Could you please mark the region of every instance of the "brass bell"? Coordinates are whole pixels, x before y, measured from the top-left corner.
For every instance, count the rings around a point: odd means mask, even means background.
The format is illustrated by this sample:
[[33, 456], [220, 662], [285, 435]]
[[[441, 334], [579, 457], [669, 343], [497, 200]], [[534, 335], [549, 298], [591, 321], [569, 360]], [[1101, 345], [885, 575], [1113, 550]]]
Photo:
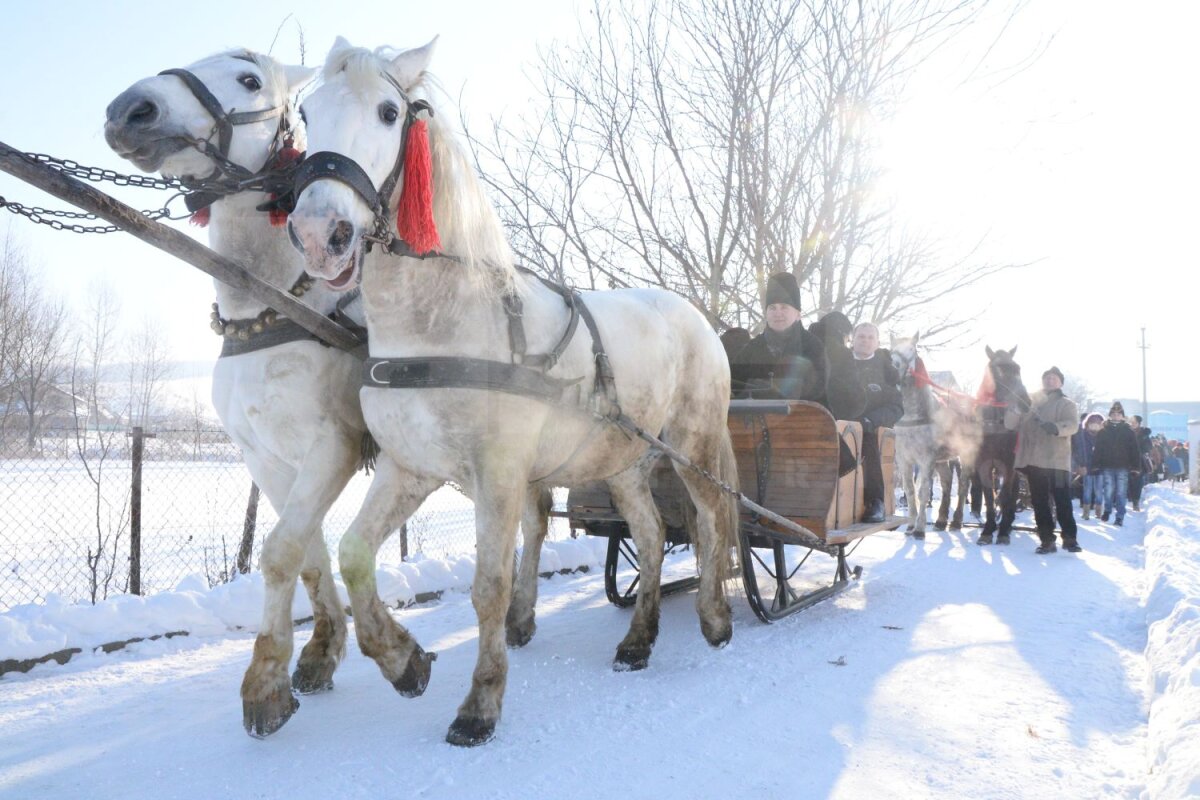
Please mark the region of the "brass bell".
[[251, 326], [251, 331], [256, 334], [261, 333], [264, 329], [264, 324], [259, 321], [255, 321]]
[[248, 330], [243, 329], [237, 332], [237, 338], [242, 341], [246, 341], [250, 338], [250, 334]]
[[211, 322], [210, 326], [213, 331], [219, 335], [222, 335], [224, 332], [224, 324], [218, 320], [215, 319]]

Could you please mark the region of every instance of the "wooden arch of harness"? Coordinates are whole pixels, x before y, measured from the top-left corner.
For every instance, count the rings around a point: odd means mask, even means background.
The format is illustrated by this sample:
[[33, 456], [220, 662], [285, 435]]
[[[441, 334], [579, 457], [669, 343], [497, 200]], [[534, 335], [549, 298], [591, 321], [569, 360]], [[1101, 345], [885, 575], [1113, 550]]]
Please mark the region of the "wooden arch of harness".
[[[614, 375], [595, 320], [578, 292], [547, 280], [524, 268], [519, 268], [521, 272], [535, 277], [564, 300], [570, 313], [566, 329], [555, 346], [547, 353], [529, 355], [523, 321], [524, 312], [522, 299], [513, 291], [502, 296], [502, 306], [506, 315], [512, 358], [511, 362], [461, 357], [367, 358], [363, 370], [363, 386], [390, 388], [470, 388], [497, 391], [529, 397], [562, 407], [564, 390], [578, 381], [558, 378], [548, 375], [572, 341], [581, 317], [591, 337], [596, 372], [591, 403], [597, 407], [603, 398], [603, 414], [614, 418], [620, 415]], [[440, 253], [431, 253], [421, 257], [456, 258]]]

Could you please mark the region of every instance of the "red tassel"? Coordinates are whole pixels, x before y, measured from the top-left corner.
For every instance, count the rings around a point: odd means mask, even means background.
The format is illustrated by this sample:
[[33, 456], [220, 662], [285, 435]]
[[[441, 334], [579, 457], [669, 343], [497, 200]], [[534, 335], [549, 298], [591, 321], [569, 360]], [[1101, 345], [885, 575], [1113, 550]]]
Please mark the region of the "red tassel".
[[440, 239], [433, 216], [433, 196], [432, 163], [427, 122], [421, 118], [413, 122], [408, 131], [403, 172], [403, 185], [397, 208], [397, 229], [400, 236], [418, 255], [441, 249]]
[[201, 227], [207, 227], [210, 220], [210, 207], [206, 207], [198, 210], [192, 214], [189, 220], [191, 224]]

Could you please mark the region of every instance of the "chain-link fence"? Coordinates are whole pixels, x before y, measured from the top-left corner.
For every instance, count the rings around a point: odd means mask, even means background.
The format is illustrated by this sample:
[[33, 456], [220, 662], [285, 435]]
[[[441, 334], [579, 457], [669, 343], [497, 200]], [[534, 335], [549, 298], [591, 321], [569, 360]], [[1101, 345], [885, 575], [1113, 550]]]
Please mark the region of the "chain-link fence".
[[[53, 593], [68, 602], [92, 602], [133, 589], [144, 595], [171, 589], [185, 577], [201, 573], [211, 586], [229, 580], [238, 568], [239, 551], [245, 547], [242, 562], [256, 569], [262, 541], [278, 519], [266, 497], [259, 499], [238, 449], [220, 430], [159, 430], [145, 432], [140, 461], [140, 515], [133, 499], [136, 470], [134, 430], [42, 430], [38, 436], [0, 437], [0, 612], [22, 603], [43, 603]], [[432, 495], [401, 531], [392, 535], [379, 553], [379, 563], [397, 562], [410, 553], [437, 557], [473, 552], [475, 541], [473, 503], [449, 485]], [[324, 534], [336, 564], [336, 545], [360, 507], [372, 479], [361, 472], [355, 475], [325, 519]], [[140, 548], [130, 550], [140, 520]]]

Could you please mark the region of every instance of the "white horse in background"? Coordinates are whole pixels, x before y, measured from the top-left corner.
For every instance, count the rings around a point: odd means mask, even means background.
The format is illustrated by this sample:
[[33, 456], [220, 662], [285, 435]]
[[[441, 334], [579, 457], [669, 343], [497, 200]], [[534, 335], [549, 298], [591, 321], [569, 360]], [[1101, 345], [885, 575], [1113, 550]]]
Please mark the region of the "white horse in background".
[[[240, 448], [249, 471], [277, 513], [280, 521], [264, 541], [261, 562], [270, 591], [255, 648], [255, 672], [243, 683], [244, 725], [253, 736], [268, 735], [282, 723], [277, 715], [261, 715], [263, 707], [298, 706], [290, 689], [306, 694], [332, 688], [332, 675], [345, 652], [346, 616], [333, 583], [329, 556], [320, 528], [325, 515], [360, 464], [366, 430], [358, 401], [361, 358], [321, 344], [241, 291], [217, 282], [212, 325], [224, 337], [224, 349], [213, 374], [213, 401], [224, 428]], [[138, 81], [110, 103], [105, 131], [110, 147], [145, 171], [203, 178], [214, 172], [221, 158], [255, 173], [282, 149], [297, 123], [291, 98], [316, 70], [280, 64], [266, 56], [235, 50], [201, 60], [185, 70], [203, 85], [196, 90], [180, 74], [163, 74]], [[333, 313], [342, 294], [304, 278], [304, 264], [288, 240], [285, 227], [270, 225], [267, 213], [255, 209], [269, 198], [257, 190], [220, 197], [211, 206], [208, 230], [212, 247], [274, 286], [295, 295], [322, 314]], [[290, 684], [288, 678], [293, 632], [291, 608], [297, 573], [302, 578], [314, 609], [315, 631], [298, 659]], [[214, 114], [234, 114], [225, 142], [219, 142]], [[199, 95], [209, 92], [221, 108], [206, 107]], [[352, 305], [345, 312], [361, 324], [360, 310]], [[282, 562], [298, 565], [282, 574], [273, 566]], [[207, 140], [209, 153], [193, 145]], [[225, 148], [214, 161], [212, 149]]]
[[907, 532], [916, 539], [925, 539], [926, 509], [929, 504], [933, 483], [937, 478], [935, 467], [940, 442], [939, 407], [929, 383], [920, 379], [922, 371], [917, 368], [919, 332], [912, 337], [900, 339], [893, 336], [891, 342], [891, 352], [893, 364], [901, 376], [901, 389], [904, 414], [894, 427], [896, 448], [896, 468], [901, 480], [908, 508]]
[[[433, 212], [442, 247], [429, 258], [390, 254], [385, 246], [395, 236], [397, 200], [412, 116], [430, 99], [428, 69], [433, 44], [393, 56], [355, 48], [340, 38], [326, 60], [322, 84], [303, 102], [313, 170], [335, 170], [338, 160], [355, 162], [335, 180], [317, 175], [301, 192], [288, 226], [311, 275], [348, 289], [360, 280], [372, 340], [362, 399], [363, 414], [382, 451], [368, 499], [342, 540], [338, 558], [352, 604], [358, 645], [403, 695], [420, 694], [429, 678], [431, 657], [388, 612], [376, 593], [374, 563], [379, 545], [445, 480], [465, 487], [476, 503], [477, 563], [471, 596], [479, 619], [479, 650], [471, 688], [447, 734], [448, 742], [470, 746], [490, 740], [499, 719], [507, 675], [504, 623], [512, 592], [512, 567], [519, 516], [541, 513], [528, 499], [550, 488], [604, 478], [636, 541], [642, 576], [629, 632], [616, 650], [615, 669], [644, 668], [658, 631], [663, 528], [648, 486], [647, 476], [659, 453], [588, 411], [588, 406], [628, 416], [725, 482], [736, 485], [736, 469], [727, 426], [729, 371], [722, 345], [701, 314], [679, 296], [656, 289], [586, 293], [582, 298], [593, 315], [608, 360], [592, 351], [597, 339], [575, 318], [565, 297], [515, 268], [500, 225], [469, 160], [436, 114], [430, 124]], [[737, 523], [736, 503], [714, 484], [692, 471], [678, 470], [697, 509], [697, 549], [702, 573], [697, 605], [703, 636], [716, 647], [733, 635], [722, 582]], [[262, 557], [269, 593], [284, 593], [300, 567], [299, 552], [273, 550]], [[547, 369], [515, 369], [529, 360], [515, 357], [511, 306], [517, 305], [529, 353], [544, 354], [562, 344], [561, 356]], [[279, 654], [258, 647], [246, 682], [263, 687], [262, 698], [276, 697], [286, 686], [268, 690]], [[509, 371], [522, 374], [547, 391], [540, 399], [490, 384]], [[286, 704], [261, 710], [280, 724], [293, 710]], [[483, 371], [474, 373], [484, 388], [460, 381], [468, 362]], [[604, 379], [608, 362], [615, 380], [615, 397]], [[424, 385], [410, 382], [411, 373], [429, 379]], [[437, 380], [441, 368], [459, 378]]]

